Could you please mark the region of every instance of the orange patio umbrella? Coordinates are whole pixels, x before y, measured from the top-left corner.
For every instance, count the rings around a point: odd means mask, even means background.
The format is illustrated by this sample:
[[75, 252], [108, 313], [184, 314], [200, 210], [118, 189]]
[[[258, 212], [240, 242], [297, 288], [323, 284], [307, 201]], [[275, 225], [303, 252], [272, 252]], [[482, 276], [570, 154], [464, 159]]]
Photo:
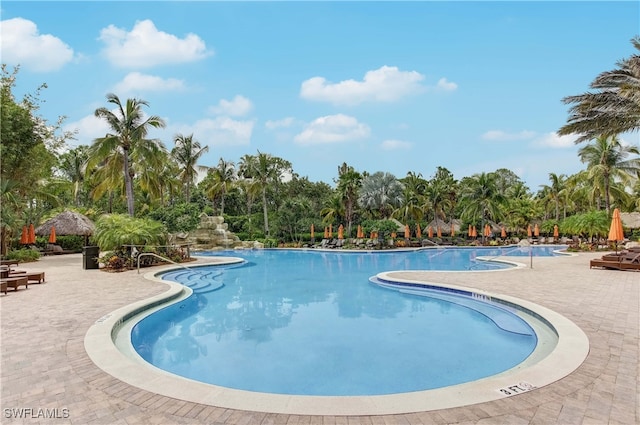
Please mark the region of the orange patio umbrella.
[[34, 224], [30, 224], [29, 227], [28, 240], [28, 244], [35, 244], [36, 240]]
[[355, 236], [359, 239], [363, 238], [364, 236], [363, 232], [362, 227], [361, 225], [358, 225], [357, 230], [357, 236]]
[[[52, 226], [49, 238], [49, 243], [54, 244], [56, 243], [56, 233], [55, 226]], [[313, 234], [313, 229], [312, 232]]]
[[406, 225], [405, 223], [404, 236], [407, 240], [410, 236], [410, 229], [407, 223]]
[[532, 230], [531, 225], [528, 225], [527, 232], [528, 237], [531, 237], [532, 235]]
[[375, 232], [371, 231], [370, 234], [370, 239], [375, 239]]
[[422, 238], [422, 234], [421, 229], [419, 223], [417, 223], [416, 228], [416, 236], [418, 239]]
[[555, 226], [554, 224], [553, 236], [554, 238], [558, 238], [559, 236], [559, 228], [557, 224]]
[[536, 223], [534, 227], [534, 236], [538, 237], [540, 233], [539, 227], [537, 223]]
[[437, 237], [440, 238], [442, 237], [441, 229], [440, 226], [437, 226]]
[[506, 230], [504, 226], [501, 229], [501, 237], [504, 238], [508, 235], [506, 235]]
[[451, 225], [451, 230], [450, 232], [452, 237], [454, 236], [455, 232], [455, 227], [453, 223]]
[[344, 228], [342, 224], [341, 224], [338, 229], [338, 239], [344, 239]]
[[329, 227], [325, 226], [324, 233], [324, 239], [328, 239], [329, 235], [328, 237], [328, 228]]
[[475, 226], [472, 226], [471, 229], [471, 237], [477, 237], [477, 230]]
[[486, 237], [490, 237], [491, 235], [491, 229], [489, 225], [490, 224], [485, 224], [484, 231], [484, 236]]
[[27, 244], [28, 242], [28, 230], [26, 225], [24, 225], [22, 231], [20, 240], [20, 244]]
[[471, 237], [472, 235], [472, 227], [470, 224], [468, 227], [468, 236]]
[[396, 232], [392, 232], [391, 234], [391, 238], [394, 239], [397, 237], [397, 233]]
[[617, 245], [618, 241], [624, 240], [624, 233], [620, 216], [620, 212], [618, 208], [615, 208], [613, 214], [608, 237], [608, 240], [615, 241], [616, 247], [616, 253], [617, 251]]
[[328, 234], [328, 238], [332, 238], [333, 237], [332, 224], [329, 225]]
[[428, 237], [431, 238], [433, 237], [433, 230], [432, 226], [429, 226], [428, 229]]

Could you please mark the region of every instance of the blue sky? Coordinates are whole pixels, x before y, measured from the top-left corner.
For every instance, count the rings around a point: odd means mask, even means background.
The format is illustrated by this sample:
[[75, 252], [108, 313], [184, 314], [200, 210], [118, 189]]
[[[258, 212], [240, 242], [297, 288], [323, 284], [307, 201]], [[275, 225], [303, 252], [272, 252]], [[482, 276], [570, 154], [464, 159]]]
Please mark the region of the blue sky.
[[[572, 138], [555, 135], [568, 116], [562, 97], [583, 93], [597, 74], [614, 68], [617, 61], [635, 53], [629, 40], [640, 32], [640, 2], [504, 2], [206, 2], [143, 1], [139, 2], [60, 2], [2, 1], [1, 62], [20, 66], [16, 95], [32, 91], [45, 82], [41, 114], [53, 124], [58, 116], [66, 116], [64, 128], [79, 131], [70, 145], [89, 144], [108, 130], [93, 114], [96, 108], [106, 106], [105, 94], [116, 93], [122, 100], [133, 96], [150, 102], [146, 112], [166, 119], [167, 128], [153, 133], [171, 150], [175, 134], [191, 135], [210, 149], [200, 165], [215, 166], [220, 158], [236, 162], [244, 155], [265, 152], [291, 161], [297, 174], [332, 184], [343, 161], [363, 172], [388, 171], [400, 179], [410, 170], [429, 178], [439, 165], [447, 168], [458, 178], [507, 167], [520, 176], [534, 192], [548, 182], [549, 172], [572, 174], [582, 169]], [[625, 143], [639, 144], [638, 133], [621, 136]]]

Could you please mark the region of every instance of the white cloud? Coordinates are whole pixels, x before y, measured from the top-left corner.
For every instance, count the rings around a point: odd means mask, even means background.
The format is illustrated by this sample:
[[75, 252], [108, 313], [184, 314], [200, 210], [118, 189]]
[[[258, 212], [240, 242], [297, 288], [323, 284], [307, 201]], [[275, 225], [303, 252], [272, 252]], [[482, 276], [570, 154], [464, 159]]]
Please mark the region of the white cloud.
[[448, 91], [452, 91], [456, 90], [458, 86], [457, 84], [453, 82], [449, 82], [446, 78], [441, 78], [438, 82], [436, 86], [436, 88], [441, 90]]
[[136, 72], [132, 72], [127, 74], [123, 80], [115, 85], [113, 91], [116, 93], [133, 93], [153, 91], [177, 91], [185, 89], [184, 81], [182, 80], [172, 78], [164, 79], [160, 77]]
[[181, 39], [174, 35], [159, 31], [151, 20], [136, 21], [136, 23], [130, 32], [112, 25], [101, 30], [99, 40], [103, 41], [105, 45], [104, 52], [108, 59], [118, 67], [135, 67], [146, 68], [158, 65], [197, 61], [213, 53], [207, 49], [203, 40], [197, 35], [190, 33]]
[[319, 117], [312, 122], [305, 126], [304, 130], [294, 137], [295, 142], [306, 145], [315, 144], [336, 143], [365, 138], [369, 136], [370, 130], [368, 126], [358, 122], [356, 118], [341, 114]]
[[536, 133], [532, 131], [524, 130], [519, 132], [513, 133], [506, 132], [501, 130], [491, 130], [486, 132], [482, 135], [482, 139], [486, 140], [497, 141], [506, 141], [523, 140], [527, 140], [531, 139], [535, 137]]
[[270, 120], [266, 121], [265, 125], [266, 129], [270, 130], [274, 130], [282, 128], [288, 128], [292, 126], [294, 122], [294, 118], [292, 117], [286, 117], [286, 118], [279, 120], [275, 120], [277, 121]]
[[238, 121], [225, 116], [220, 116], [213, 119], [202, 119], [189, 126], [182, 126], [177, 129], [176, 133], [187, 134], [193, 134], [203, 145], [206, 144], [210, 146], [229, 146], [246, 145], [250, 144], [253, 129], [255, 121]]
[[88, 115], [77, 121], [66, 124], [63, 128], [64, 131], [77, 131], [76, 140], [77, 138], [77, 144], [82, 144], [89, 145], [97, 138], [103, 137], [111, 130], [108, 124], [105, 120], [92, 115]]
[[398, 100], [403, 97], [422, 90], [421, 82], [425, 77], [416, 71], [400, 71], [397, 67], [383, 66], [381, 68], [367, 72], [361, 82], [352, 79], [334, 83], [328, 82], [324, 77], [314, 77], [304, 81], [301, 86], [300, 97], [315, 101], [324, 101], [336, 104], [342, 104], [353, 105], [368, 101], [385, 102], [390, 102]]
[[403, 141], [399, 140], [389, 139], [391, 140], [386, 140], [381, 143], [381, 147], [383, 150], [387, 150], [391, 151], [396, 150], [403, 150], [410, 149], [412, 145], [410, 142]]
[[21, 18], [14, 18], [0, 22], [0, 38], [2, 42], [2, 61], [7, 64], [18, 65], [37, 72], [55, 71], [61, 68], [74, 58], [74, 50], [55, 36], [47, 34], [39, 34], [37, 26], [34, 22]]
[[231, 101], [223, 99], [220, 100], [217, 106], [210, 108], [211, 112], [215, 114], [220, 114], [232, 116], [243, 116], [250, 112], [253, 108], [252, 102], [248, 99], [240, 95], [236, 95]]
[[535, 139], [532, 144], [539, 147], [563, 148], [567, 148], [575, 146], [575, 140], [579, 137], [576, 135], [570, 135], [560, 136], [555, 132], [551, 132], [543, 135]]

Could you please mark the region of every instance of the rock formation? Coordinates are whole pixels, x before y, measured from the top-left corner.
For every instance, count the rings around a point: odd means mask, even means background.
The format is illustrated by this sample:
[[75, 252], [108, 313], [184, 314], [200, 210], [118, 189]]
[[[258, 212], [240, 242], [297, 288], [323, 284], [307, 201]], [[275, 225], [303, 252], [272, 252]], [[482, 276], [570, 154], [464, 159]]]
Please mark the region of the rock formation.
[[190, 244], [190, 249], [197, 250], [215, 250], [245, 248], [263, 248], [263, 245], [257, 242], [243, 242], [232, 232], [228, 231], [228, 224], [224, 222], [224, 218], [220, 216], [209, 216], [203, 212], [200, 217], [200, 223], [196, 229], [188, 233], [179, 233], [173, 235], [175, 244]]

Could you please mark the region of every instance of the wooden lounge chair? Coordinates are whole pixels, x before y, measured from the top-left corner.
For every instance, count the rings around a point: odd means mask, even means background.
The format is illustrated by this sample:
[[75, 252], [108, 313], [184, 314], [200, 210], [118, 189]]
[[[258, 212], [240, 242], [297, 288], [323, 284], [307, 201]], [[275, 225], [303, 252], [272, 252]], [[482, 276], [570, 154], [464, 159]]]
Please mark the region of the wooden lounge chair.
[[9, 277], [21, 277], [26, 276], [30, 283], [36, 283], [40, 284], [45, 282], [45, 272], [37, 271], [33, 271], [15, 270], [9, 272]]
[[590, 260], [590, 268], [597, 267], [608, 269], [623, 270], [633, 270], [640, 271], [640, 253], [633, 252], [629, 252], [625, 254], [616, 257], [611, 255], [606, 255], [599, 259]]
[[4, 292], [5, 296], [7, 293], [7, 283], [5, 282], [0, 282], [0, 292]]
[[28, 283], [29, 285], [28, 279], [25, 275], [20, 277], [11, 277], [0, 279], [0, 284], [6, 284], [8, 288], [9, 287], [13, 287], [15, 292], [16, 291], [18, 290], [19, 286], [25, 286], [26, 289], [28, 289]]

